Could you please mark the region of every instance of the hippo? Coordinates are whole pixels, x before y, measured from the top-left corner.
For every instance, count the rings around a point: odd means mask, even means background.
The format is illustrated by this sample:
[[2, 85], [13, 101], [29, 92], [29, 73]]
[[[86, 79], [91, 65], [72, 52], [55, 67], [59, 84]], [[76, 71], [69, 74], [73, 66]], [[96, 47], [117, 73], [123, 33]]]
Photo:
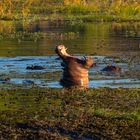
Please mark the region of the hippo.
[[44, 67], [40, 66], [35, 66], [31, 65], [33, 66], [27, 66], [26, 69], [31, 70], [41, 70], [46, 69]]
[[9, 78], [1, 79], [0, 78], [0, 82], [5, 83], [10, 83], [11, 79], [8, 77]]
[[63, 45], [58, 45], [55, 50], [56, 54], [61, 58], [63, 62], [61, 64], [63, 68], [63, 76], [61, 80], [60, 79], [60, 84], [64, 87], [68, 88], [73, 87], [77, 87], [88, 88], [89, 79], [88, 70], [92, 67], [93, 67], [94, 63], [93, 65], [93, 58], [89, 57], [86, 57], [80, 58], [76, 56], [73, 56], [68, 53], [67, 52], [67, 48]]
[[113, 72], [118, 73], [116, 72], [121, 72], [121, 68], [117, 66], [109, 65], [107, 66], [106, 67], [102, 69], [102, 71], [109, 72]]

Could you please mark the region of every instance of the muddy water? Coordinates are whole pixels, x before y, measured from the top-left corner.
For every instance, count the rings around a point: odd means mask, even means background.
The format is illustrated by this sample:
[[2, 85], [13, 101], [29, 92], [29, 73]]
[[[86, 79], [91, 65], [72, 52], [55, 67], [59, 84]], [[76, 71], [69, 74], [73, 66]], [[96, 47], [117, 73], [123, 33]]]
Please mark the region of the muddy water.
[[[28, 87], [32, 87], [37, 86], [42, 87], [61, 88], [59, 81], [62, 74], [62, 68], [60, 64], [61, 62], [55, 54], [54, 49], [57, 44], [65, 44], [68, 48], [70, 53], [77, 55], [80, 57], [90, 55], [95, 60], [96, 66], [90, 69], [89, 74], [90, 82], [88, 86], [92, 88], [105, 87], [118, 88], [116, 87], [129, 88], [140, 88], [140, 23], [85, 23], [78, 21], [64, 21], [59, 20], [55, 21], [38, 21], [34, 22], [26, 21], [21, 22], [5, 21], [0, 21], [0, 87], [3, 88]], [[118, 73], [103, 72], [102, 69], [108, 65], [113, 65], [121, 67], [122, 71]], [[42, 70], [30, 70], [25, 68], [32, 65], [41, 66], [45, 69]]]

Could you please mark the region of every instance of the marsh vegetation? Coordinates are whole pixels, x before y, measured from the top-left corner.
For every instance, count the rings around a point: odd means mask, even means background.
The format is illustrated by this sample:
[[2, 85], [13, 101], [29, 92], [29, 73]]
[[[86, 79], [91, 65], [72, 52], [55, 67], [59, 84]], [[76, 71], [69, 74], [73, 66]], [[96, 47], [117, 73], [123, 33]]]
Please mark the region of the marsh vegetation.
[[[140, 75], [140, 11], [140, 4], [139, 0], [34, 0], [1, 0], [0, 3], [0, 89], [0, 139], [21, 139], [19, 140], [32, 139], [36, 140], [43, 139], [89, 139], [87, 140], [100, 139], [133, 139], [137, 140], [140, 139]], [[54, 50], [57, 44], [65, 44], [69, 49], [71, 54], [79, 55], [77, 56], [89, 55], [94, 58], [96, 65], [89, 73], [90, 77], [90, 89], [85, 90], [69, 89], [61, 89], [59, 82], [62, 73], [62, 69], [59, 58], [56, 57]], [[111, 64], [121, 67], [122, 72], [117, 74], [106, 73], [101, 71], [104, 67]], [[41, 70], [35, 70], [34, 67], [39, 67], [44, 68]], [[111, 87], [109, 88], [100, 88], [102, 87]]]
[[0, 113], [0, 138], [3, 139], [92, 139], [140, 139], [140, 134], [139, 130], [140, 128], [140, 89], [109, 89], [105, 88], [101, 89], [95, 89], [81, 90], [73, 89], [69, 90], [63, 89], [45, 89], [33, 88], [35, 89], [0, 90], [0, 104], [1, 108]]
[[38, 18], [42, 18], [46, 19], [50, 18], [57, 19], [55, 18], [64, 19], [80, 19], [86, 21], [117, 21], [136, 20], [140, 20], [140, 4], [139, 0], [102, 0], [104, 1], [98, 0], [47, 0], [35, 0], [37, 1], [29, 0], [24, 0], [26, 1], [20, 0], [19, 1], [13, 0], [2, 0], [0, 3], [0, 18], [3, 19], [7, 20], [12, 19], [21, 19], [34, 18], [34, 19]]

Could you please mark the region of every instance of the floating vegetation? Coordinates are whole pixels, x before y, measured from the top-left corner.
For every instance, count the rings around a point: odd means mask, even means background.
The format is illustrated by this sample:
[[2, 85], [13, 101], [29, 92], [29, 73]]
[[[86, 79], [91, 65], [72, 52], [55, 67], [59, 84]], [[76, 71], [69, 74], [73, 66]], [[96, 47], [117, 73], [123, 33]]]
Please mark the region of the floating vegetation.
[[38, 40], [45, 37], [45, 34], [41, 32], [33, 32], [35, 33], [29, 32], [16, 32], [12, 33], [0, 33], [1, 40], [2, 39], [17, 39], [19, 43], [23, 40], [32, 40], [36, 42]]
[[19, 43], [24, 40], [28, 40], [36, 42], [41, 39], [46, 38], [50, 39], [51, 40], [68, 40], [75, 39], [79, 37], [79, 33], [78, 32], [76, 33], [72, 32], [64, 33], [52, 33], [54, 32], [47, 34], [49, 33], [37, 32], [32, 32], [34, 33], [30, 32], [17, 32], [15, 33], [9, 33], [11, 34], [5, 33], [0, 33], [0, 40], [7, 39], [17, 39], [18, 43]]
[[77, 32], [78, 33], [71, 32], [67, 32], [69, 33], [51, 33], [49, 38], [52, 40], [68, 40], [77, 39], [79, 37], [79, 33]]

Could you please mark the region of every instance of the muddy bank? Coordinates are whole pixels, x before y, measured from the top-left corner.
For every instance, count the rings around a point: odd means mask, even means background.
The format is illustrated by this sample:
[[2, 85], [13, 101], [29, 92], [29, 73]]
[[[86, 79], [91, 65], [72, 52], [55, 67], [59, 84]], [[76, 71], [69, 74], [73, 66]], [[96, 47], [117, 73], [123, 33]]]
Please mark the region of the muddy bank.
[[140, 137], [139, 128], [140, 130], [140, 116], [139, 112], [140, 108], [140, 89], [106, 89], [108, 88], [100, 89], [91, 89], [79, 91], [80, 90], [50, 89], [38, 89], [34, 89], [10, 90], [0, 90], [0, 103], [1, 107], [0, 114], [0, 138], [3, 139], [40, 139], [87, 139], [91, 140], [96, 139], [109, 139], [113, 140], [118, 139], [139, 139]]

